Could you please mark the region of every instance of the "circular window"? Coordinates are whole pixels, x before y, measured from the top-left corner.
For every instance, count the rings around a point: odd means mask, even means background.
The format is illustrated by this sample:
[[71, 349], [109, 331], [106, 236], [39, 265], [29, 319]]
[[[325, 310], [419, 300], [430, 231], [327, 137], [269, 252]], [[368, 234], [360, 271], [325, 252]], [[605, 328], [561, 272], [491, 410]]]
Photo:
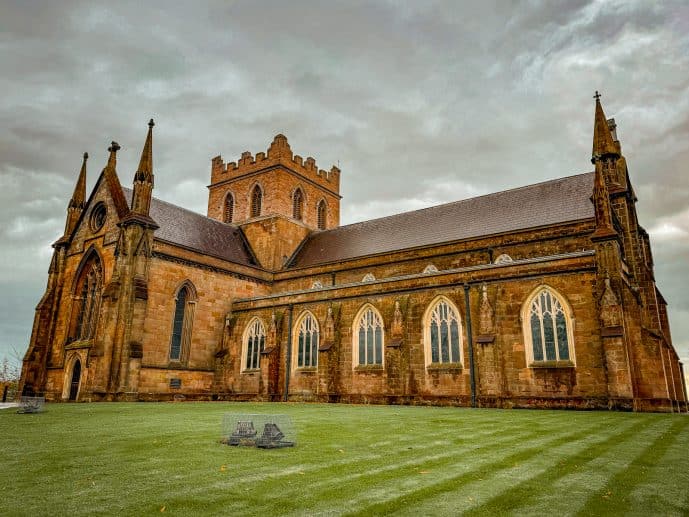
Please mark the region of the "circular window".
[[93, 209], [91, 213], [90, 221], [91, 229], [95, 232], [99, 231], [103, 226], [105, 222], [107, 211], [105, 204], [103, 202], [99, 202]]

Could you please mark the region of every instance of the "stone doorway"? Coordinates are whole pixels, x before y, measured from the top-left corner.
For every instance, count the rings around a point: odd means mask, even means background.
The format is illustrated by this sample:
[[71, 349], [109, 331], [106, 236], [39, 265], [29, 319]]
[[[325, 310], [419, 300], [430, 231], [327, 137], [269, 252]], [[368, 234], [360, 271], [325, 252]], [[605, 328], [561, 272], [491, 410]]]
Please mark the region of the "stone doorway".
[[79, 389], [80, 380], [81, 372], [81, 365], [80, 360], [77, 359], [74, 364], [72, 374], [70, 386], [69, 396], [68, 400], [72, 401], [76, 401]]

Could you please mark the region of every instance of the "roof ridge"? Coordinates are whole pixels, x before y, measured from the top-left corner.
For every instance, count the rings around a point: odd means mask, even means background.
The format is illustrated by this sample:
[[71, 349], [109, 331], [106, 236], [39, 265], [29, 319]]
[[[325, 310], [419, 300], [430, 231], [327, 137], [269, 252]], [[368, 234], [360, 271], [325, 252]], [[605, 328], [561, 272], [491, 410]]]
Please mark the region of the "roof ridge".
[[341, 229], [348, 228], [372, 222], [380, 221], [403, 215], [417, 213], [423, 211], [456, 204], [472, 200], [479, 199], [500, 194], [517, 191], [538, 186], [543, 184], [552, 183], [580, 176], [594, 174], [594, 171], [587, 171], [587, 172], [575, 174], [531, 184], [518, 187], [515, 187], [481, 195], [448, 202], [408, 211], [400, 212], [377, 218], [357, 222], [339, 226], [331, 229], [313, 232], [313, 236], [326, 233], [333, 233]]
[[[152, 201], [153, 200], [159, 203], [167, 205], [176, 208], [174, 209], [182, 210], [193, 215], [224, 226], [230, 227], [234, 229], [239, 229], [238, 225], [231, 223], [227, 223], [207, 216], [200, 213], [165, 200], [156, 197], [152, 197]], [[132, 188], [125, 187], [121, 188], [127, 193], [133, 192]]]

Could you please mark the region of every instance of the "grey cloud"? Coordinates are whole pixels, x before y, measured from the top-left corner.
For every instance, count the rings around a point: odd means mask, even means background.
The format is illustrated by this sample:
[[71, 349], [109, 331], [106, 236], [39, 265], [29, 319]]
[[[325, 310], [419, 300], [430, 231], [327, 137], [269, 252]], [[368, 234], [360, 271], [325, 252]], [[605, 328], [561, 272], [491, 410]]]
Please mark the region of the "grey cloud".
[[[230, 162], [245, 150], [264, 151], [276, 133], [286, 133], [295, 154], [314, 156], [322, 169], [338, 163], [342, 169], [343, 224], [589, 170], [594, 90], [601, 89], [607, 116], [615, 116], [639, 201], [640, 223], [649, 230], [668, 220], [681, 227], [680, 215], [689, 208], [689, 183], [685, 175], [689, 148], [689, 12], [683, 2], [502, 2], [275, 2], [224, 2], [4, 2], [0, 24], [0, 177], [1, 263], [11, 272], [0, 276], [0, 289], [17, 295], [0, 322], [0, 357], [9, 345], [26, 347], [35, 303], [40, 299], [49, 260], [50, 243], [59, 236], [83, 151], [90, 152], [88, 185], [92, 186], [105, 163], [110, 139], [122, 144], [117, 170], [124, 185], [130, 184], [150, 116], [156, 118], [155, 141], [156, 196], [204, 213], [211, 158], [219, 153]], [[675, 343], [683, 354], [689, 345], [689, 329], [683, 322], [688, 310], [689, 295], [676, 279], [689, 277], [689, 249], [658, 236], [655, 251], [658, 283], [670, 304]]]

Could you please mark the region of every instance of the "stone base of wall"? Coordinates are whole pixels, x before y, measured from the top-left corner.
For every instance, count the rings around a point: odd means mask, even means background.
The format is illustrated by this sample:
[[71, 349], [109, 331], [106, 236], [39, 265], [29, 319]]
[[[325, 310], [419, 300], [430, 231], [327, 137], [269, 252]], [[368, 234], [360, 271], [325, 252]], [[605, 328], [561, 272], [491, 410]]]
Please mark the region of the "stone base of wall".
[[[673, 403], [670, 399], [656, 398], [639, 398], [635, 399], [598, 397], [560, 397], [556, 398], [540, 397], [514, 397], [482, 396], [477, 398], [476, 406], [480, 408], [523, 409], [609, 410], [670, 413], [675, 412], [687, 412], [684, 404]], [[422, 396], [350, 394], [317, 394], [309, 392], [301, 392], [288, 395], [288, 402], [315, 403], [333, 403], [356, 404], [471, 407], [471, 398], [466, 396]], [[93, 392], [80, 394], [78, 402], [118, 401], [163, 402], [206, 401], [250, 402], [279, 402], [284, 399], [281, 394], [231, 393], [227, 392], [221, 393], [198, 392], [126, 393], [110, 394]], [[66, 402], [59, 393], [47, 392], [45, 396], [47, 402]]]

